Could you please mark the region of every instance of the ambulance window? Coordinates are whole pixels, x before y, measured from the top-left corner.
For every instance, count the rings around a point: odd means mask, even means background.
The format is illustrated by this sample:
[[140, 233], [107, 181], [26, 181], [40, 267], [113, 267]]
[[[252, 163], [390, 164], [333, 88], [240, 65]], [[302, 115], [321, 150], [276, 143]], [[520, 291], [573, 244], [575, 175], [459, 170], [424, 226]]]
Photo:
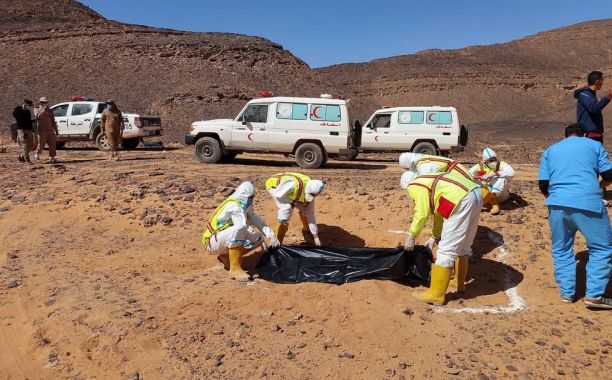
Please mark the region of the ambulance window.
[[336, 105], [328, 105], [312, 104], [310, 112], [310, 119], [314, 121], [324, 121], [337, 122], [341, 120], [341, 115], [340, 106]]
[[299, 120], [306, 120], [308, 112], [308, 108], [307, 104], [287, 103], [278, 103], [277, 108], [276, 114], [278, 119]]
[[58, 107], [53, 108], [53, 113], [55, 117], [63, 117], [67, 115], [68, 107], [70, 106], [67, 104], [63, 104], [65, 105], [56, 106]]
[[268, 105], [258, 105], [254, 104], [247, 107], [242, 116], [242, 121], [247, 122], [266, 123], [267, 121]]
[[436, 111], [434, 112], [428, 112], [427, 115], [427, 124], [452, 124], [452, 113], [449, 111]]
[[383, 128], [390, 128], [391, 114], [378, 114], [376, 115], [375, 115], [372, 121], [372, 126], [374, 129]]
[[88, 114], [92, 109], [94, 107], [90, 104], [73, 104], [71, 114], [71, 116], [76, 116]]
[[400, 111], [398, 114], [398, 120], [399, 124], [422, 124], [424, 121], [424, 112], [422, 111]]

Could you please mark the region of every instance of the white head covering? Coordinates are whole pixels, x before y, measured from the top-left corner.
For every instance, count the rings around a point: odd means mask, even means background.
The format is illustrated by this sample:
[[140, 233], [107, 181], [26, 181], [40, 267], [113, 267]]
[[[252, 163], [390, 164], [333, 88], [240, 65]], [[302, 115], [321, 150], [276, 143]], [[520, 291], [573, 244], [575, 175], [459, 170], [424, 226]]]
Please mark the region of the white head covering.
[[231, 194], [232, 198], [235, 198], [243, 204], [246, 204], [248, 199], [255, 195], [255, 187], [252, 183], [247, 181], [248, 182], [242, 182], [236, 189], [232, 195]]
[[417, 176], [418, 175], [414, 172], [410, 171], [405, 171], [402, 175], [400, 179], [400, 184], [401, 188], [405, 190], [408, 186]]
[[493, 157], [497, 157], [496, 153], [492, 149], [487, 147], [483, 151], [482, 157], [482, 161], [485, 162]]
[[312, 202], [315, 196], [319, 194], [323, 191], [324, 187], [324, 183], [320, 180], [310, 180], [307, 184], [305, 190], [305, 200], [308, 202]]
[[415, 165], [417, 161], [421, 159], [423, 155], [419, 153], [402, 153], [399, 158], [399, 165], [403, 168], [409, 170], [414, 168], [413, 165]]

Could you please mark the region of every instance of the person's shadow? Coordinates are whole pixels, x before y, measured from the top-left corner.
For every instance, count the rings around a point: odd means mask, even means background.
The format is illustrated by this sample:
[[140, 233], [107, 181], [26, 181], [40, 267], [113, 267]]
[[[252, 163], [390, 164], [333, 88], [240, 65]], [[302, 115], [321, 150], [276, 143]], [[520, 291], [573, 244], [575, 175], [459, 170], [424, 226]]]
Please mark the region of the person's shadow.
[[530, 204], [520, 195], [515, 193], [511, 193], [509, 198], [506, 202], [500, 203], [500, 209], [505, 210], [509, 211], [527, 207]]
[[523, 281], [524, 275], [520, 272], [511, 266], [485, 257], [494, 250], [498, 248], [505, 250], [507, 249], [504, 239], [502, 235], [487, 227], [483, 226], [479, 226], [472, 248], [474, 253], [469, 261], [466, 290], [464, 294], [452, 294], [453, 290], [449, 288], [449, 299], [470, 299], [488, 295], [493, 295], [515, 287]]

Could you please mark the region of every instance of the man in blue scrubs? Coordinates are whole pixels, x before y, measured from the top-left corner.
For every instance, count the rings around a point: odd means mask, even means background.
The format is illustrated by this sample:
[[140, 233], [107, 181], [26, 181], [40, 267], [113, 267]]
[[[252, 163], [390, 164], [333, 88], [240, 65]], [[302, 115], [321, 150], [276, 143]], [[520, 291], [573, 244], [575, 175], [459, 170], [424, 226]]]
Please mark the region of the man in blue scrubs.
[[565, 139], [549, 147], [542, 156], [539, 174], [539, 188], [547, 198], [546, 203], [549, 210], [549, 223], [551, 232], [555, 279], [559, 287], [562, 301], [569, 303], [573, 302], [576, 296], [576, 262], [573, 246], [576, 232], [580, 231], [585, 238], [590, 253], [586, 267], [586, 294], [584, 301], [588, 308], [612, 309], [612, 299], [603, 296], [612, 270], [612, 247], [611, 226], [607, 211], [602, 201], [602, 196], [599, 184], [599, 175], [606, 182], [612, 181], [612, 164], [608, 158], [608, 153], [602, 144], [584, 137], [585, 131], [580, 124], [573, 124], [566, 128]]

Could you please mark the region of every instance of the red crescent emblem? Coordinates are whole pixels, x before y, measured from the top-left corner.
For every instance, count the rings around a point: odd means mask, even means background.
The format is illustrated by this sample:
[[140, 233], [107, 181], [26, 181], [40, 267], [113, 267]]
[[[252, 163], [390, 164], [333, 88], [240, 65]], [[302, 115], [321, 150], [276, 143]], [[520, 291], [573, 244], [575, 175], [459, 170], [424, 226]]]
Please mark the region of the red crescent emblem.
[[434, 113], [432, 113], [428, 115], [428, 119], [429, 121], [433, 121], [433, 119]]
[[377, 136], [379, 135], [375, 136], [375, 141], [378, 142], [379, 142], [379, 136]]
[[249, 133], [247, 136], [247, 137], [249, 141], [253, 141], [252, 137], [253, 133]]
[[317, 113], [317, 112], [321, 106], [317, 106], [312, 109], [312, 114], [316, 119], [320, 119], [320, 117]]

